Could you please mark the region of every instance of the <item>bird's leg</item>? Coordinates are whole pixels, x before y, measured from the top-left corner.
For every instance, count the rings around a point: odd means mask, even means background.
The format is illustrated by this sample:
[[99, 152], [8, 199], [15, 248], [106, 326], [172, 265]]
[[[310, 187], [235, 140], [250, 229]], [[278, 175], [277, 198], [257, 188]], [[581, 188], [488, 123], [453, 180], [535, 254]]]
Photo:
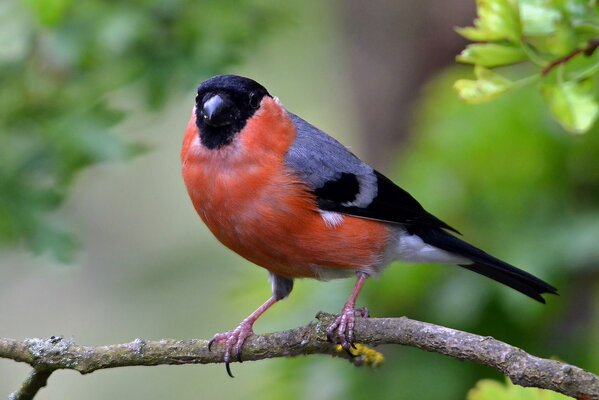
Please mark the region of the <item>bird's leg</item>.
[[230, 367], [231, 358], [232, 354], [238, 360], [236, 361], [242, 362], [241, 357], [241, 349], [246, 339], [253, 334], [253, 325], [258, 318], [269, 308], [279, 300], [273, 295], [262, 305], [240, 323], [238, 327], [231, 331], [216, 334], [210, 341], [208, 345], [209, 352], [214, 342], [224, 342], [225, 348], [224, 360], [227, 372], [229, 376], [233, 377]]
[[343, 308], [341, 313], [331, 325], [327, 328], [327, 337], [331, 342], [336, 331], [339, 342], [345, 351], [346, 350], [349, 354], [349, 347], [354, 347], [354, 329], [356, 314], [363, 317], [367, 316], [369, 312], [365, 309], [359, 310], [355, 309], [356, 300], [365, 281], [368, 275], [359, 271], [357, 274], [357, 281], [348, 299]]

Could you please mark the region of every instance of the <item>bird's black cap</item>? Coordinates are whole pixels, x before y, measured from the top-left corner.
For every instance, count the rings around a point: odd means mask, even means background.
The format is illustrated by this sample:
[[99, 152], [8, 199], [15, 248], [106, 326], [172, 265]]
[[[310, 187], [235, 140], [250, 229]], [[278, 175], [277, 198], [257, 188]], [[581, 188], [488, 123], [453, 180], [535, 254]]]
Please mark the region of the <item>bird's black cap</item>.
[[235, 75], [217, 75], [201, 83], [198, 87], [196, 99], [196, 124], [199, 128], [201, 144], [210, 149], [217, 149], [230, 143], [234, 136], [244, 128], [248, 119], [252, 117], [265, 96], [270, 96], [267, 90], [259, 83], [251, 79]]

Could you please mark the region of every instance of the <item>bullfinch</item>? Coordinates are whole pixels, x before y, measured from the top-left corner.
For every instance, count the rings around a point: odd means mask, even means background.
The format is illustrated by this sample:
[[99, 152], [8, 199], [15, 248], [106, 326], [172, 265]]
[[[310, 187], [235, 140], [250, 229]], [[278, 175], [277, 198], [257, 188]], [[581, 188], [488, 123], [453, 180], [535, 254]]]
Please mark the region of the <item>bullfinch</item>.
[[418, 263], [455, 264], [493, 279], [544, 304], [543, 293], [557, 294], [556, 288], [530, 274], [494, 257], [457, 237], [458, 231], [428, 212], [408, 193], [355, 155], [333, 138], [288, 110], [260, 84], [248, 78], [232, 75], [218, 75], [199, 84], [192, 114], [185, 131], [181, 154], [182, 172], [187, 191], [198, 214], [216, 238], [226, 246], [251, 262], [268, 270], [272, 289], [271, 297], [232, 331], [216, 334], [210, 343], [222, 343], [225, 349], [224, 360], [229, 375], [232, 356], [241, 362], [241, 348], [246, 338], [253, 334], [253, 324], [269, 307], [291, 294], [295, 277], [325, 280], [355, 276], [358, 281], [339, 315], [326, 333], [348, 351], [354, 340], [353, 328], [356, 316], [361, 313], [355, 308], [356, 299], [366, 279], [371, 276], [380, 274], [387, 265], [396, 260]]

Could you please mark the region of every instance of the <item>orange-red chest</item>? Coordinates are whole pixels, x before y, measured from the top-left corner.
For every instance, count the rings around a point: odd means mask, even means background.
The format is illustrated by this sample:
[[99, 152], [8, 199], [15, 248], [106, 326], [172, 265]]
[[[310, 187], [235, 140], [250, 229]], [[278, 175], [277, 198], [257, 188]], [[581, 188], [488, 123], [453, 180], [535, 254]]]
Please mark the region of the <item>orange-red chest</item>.
[[206, 149], [201, 143], [193, 114], [186, 130], [181, 154], [183, 177], [194, 207], [214, 235], [226, 246], [251, 261], [279, 275], [290, 277], [320, 277], [323, 268], [351, 270], [375, 268], [382, 263], [390, 231], [385, 224], [346, 216], [343, 223], [335, 227], [326, 225], [317, 209], [314, 197], [303, 182], [299, 181], [286, 167], [284, 157], [295, 138], [295, 129], [285, 110], [269, 98], [265, 98], [258, 112], [247, 123], [243, 131], [237, 135], [231, 143], [218, 149]]

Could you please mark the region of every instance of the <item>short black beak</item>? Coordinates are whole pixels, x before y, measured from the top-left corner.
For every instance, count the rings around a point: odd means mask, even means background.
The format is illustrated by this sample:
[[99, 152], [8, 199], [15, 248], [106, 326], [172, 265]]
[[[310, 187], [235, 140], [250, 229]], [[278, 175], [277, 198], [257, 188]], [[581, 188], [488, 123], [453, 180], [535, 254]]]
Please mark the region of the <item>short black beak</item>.
[[215, 127], [225, 126], [233, 123], [233, 116], [232, 109], [228, 101], [218, 95], [214, 95], [203, 103], [201, 114], [204, 122], [208, 125]]

